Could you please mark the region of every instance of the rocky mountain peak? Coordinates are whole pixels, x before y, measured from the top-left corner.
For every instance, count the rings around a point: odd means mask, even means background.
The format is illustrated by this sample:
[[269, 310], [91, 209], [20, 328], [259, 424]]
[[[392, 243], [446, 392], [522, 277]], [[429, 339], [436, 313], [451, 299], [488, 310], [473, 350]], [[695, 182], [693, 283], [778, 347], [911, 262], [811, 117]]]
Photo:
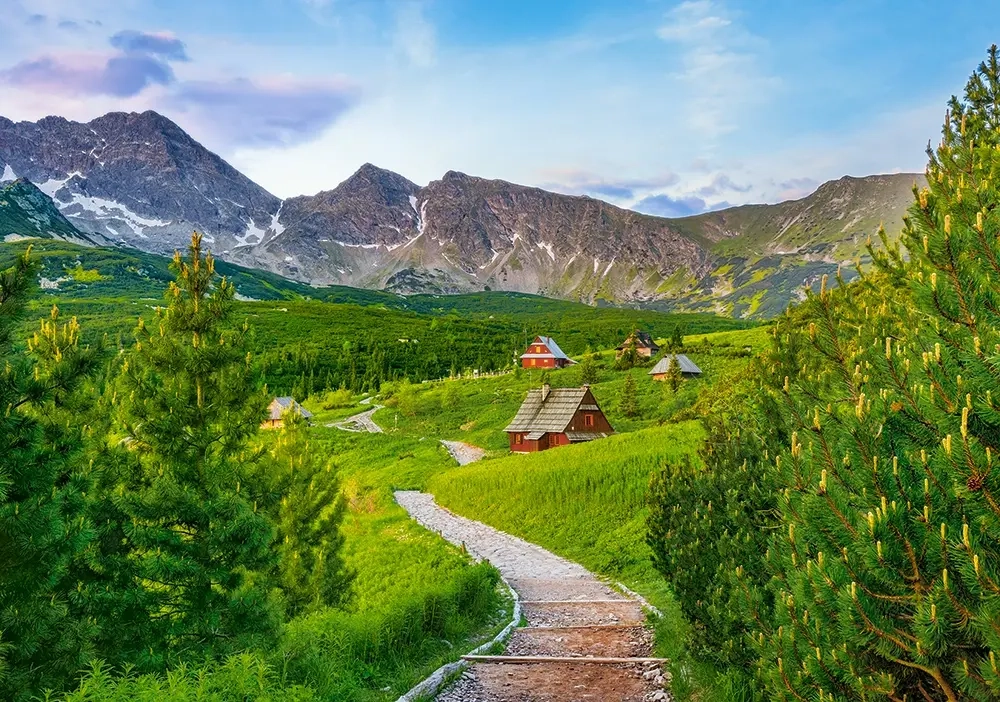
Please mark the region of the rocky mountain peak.
[[404, 177], [394, 172], [366, 163], [359, 168], [356, 172], [332, 191], [327, 192], [341, 196], [355, 196], [364, 195], [391, 200], [397, 199], [401, 196], [405, 199], [419, 191], [419, 187]]
[[124, 244], [159, 253], [167, 253], [184, 246], [193, 228], [205, 232], [208, 243], [220, 253], [239, 245], [259, 243], [272, 225], [281, 202], [192, 138], [174, 122], [155, 111], [138, 113], [112, 112], [84, 124], [49, 116], [37, 122], [0, 122], [0, 173], [28, 178], [58, 202], [63, 213], [79, 228], [109, 243]]

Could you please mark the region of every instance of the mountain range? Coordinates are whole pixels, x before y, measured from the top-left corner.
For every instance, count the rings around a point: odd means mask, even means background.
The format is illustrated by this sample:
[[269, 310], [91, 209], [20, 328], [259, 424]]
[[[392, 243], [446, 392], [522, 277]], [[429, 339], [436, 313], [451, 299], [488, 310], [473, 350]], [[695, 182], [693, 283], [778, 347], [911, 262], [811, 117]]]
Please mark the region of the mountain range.
[[[0, 193], [16, 190], [20, 215], [18, 232], [12, 206], [0, 204], [0, 238], [32, 235], [32, 214], [44, 213], [52, 222], [33, 227], [43, 235], [167, 255], [185, 246], [193, 229], [200, 230], [217, 257], [313, 285], [343, 285], [405, 293], [457, 293], [488, 289], [525, 292], [598, 304], [626, 304], [747, 316], [769, 316], [780, 312], [808, 285], [855, 258], [881, 221], [895, 235], [920, 175], [906, 174], [845, 178], [822, 185], [806, 198], [773, 205], [748, 205], [680, 219], [648, 216], [589, 197], [565, 195], [451, 171], [422, 187], [397, 174], [367, 163], [333, 190], [281, 200], [249, 179], [159, 113], [111, 113], [85, 124], [51, 116], [35, 122], [0, 121]], [[51, 198], [55, 208], [46, 209], [40, 198]]]

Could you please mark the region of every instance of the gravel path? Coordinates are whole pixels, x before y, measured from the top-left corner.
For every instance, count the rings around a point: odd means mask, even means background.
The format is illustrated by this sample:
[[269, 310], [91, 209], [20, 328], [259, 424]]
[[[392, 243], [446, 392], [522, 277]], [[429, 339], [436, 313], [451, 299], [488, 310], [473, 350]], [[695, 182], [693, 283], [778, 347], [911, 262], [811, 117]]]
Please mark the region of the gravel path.
[[559, 656], [579, 657], [580, 663], [544, 662], [524, 664], [477, 662], [453, 684], [438, 695], [437, 702], [604, 702], [664, 702], [672, 698], [664, 688], [668, 677], [656, 663], [586, 664], [587, 657], [650, 657], [653, 637], [645, 627], [646, 617], [640, 604], [605, 585], [585, 568], [526, 541], [452, 513], [436, 504], [432, 495], [410, 491], [395, 492], [396, 501], [419, 523], [457, 545], [463, 545], [474, 558], [491, 562], [521, 599], [527, 626], [514, 631], [504, 655]]
[[481, 448], [464, 442], [441, 440], [441, 444], [445, 446], [451, 456], [461, 465], [466, 465], [480, 460], [485, 456], [486, 450]]
[[338, 422], [334, 422], [326, 425], [328, 427], [334, 427], [345, 431], [356, 432], [383, 433], [382, 428], [373, 421], [373, 414], [384, 406], [376, 405], [370, 409], [342, 420]]

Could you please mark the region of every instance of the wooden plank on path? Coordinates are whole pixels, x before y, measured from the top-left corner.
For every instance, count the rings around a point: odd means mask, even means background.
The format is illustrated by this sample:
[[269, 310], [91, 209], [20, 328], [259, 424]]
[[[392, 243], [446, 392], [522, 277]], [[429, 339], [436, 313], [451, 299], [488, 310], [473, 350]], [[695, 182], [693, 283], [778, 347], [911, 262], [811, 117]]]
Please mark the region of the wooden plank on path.
[[576, 663], [609, 664], [657, 663], [664, 664], [668, 662], [666, 658], [642, 657], [631, 657], [627, 658], [611, 657], [535, 656], [528, 655], [520, 656], [512, 656], [466, 655], [461, 658], [470, 662], [485, 663], [503, 663], [518, 664], [541, 663]]

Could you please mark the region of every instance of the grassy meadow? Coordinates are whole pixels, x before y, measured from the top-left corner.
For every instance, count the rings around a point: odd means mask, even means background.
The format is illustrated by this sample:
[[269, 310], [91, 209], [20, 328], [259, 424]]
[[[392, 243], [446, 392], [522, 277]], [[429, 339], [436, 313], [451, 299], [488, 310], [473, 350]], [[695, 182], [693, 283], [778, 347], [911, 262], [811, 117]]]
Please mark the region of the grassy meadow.
[[[394, 699], [431, 671], [502, 628], [510, 610], [493, 568], [472, 564], [464, 554], [410, 520], [391, 498], [395, 489], [430, 490], [454, 510], [518, 534], [640, 591], [667, 614], [663, 652], [683, 659], [683, 623], [661, 578], [652, 572], [644, 539], [644, 502], [649, 473], [664, 462], [695, 453], [702, 435], [697, 416], [700, 399], [744, 366], [748, 348], [756, 349], [767, 332], [738, 320], [584, 305], [507, 292], [442, 297], [311, 287], [220, 262], [218, 271], [236, 282], [238, 318], [251, 326], [253, 354], [272, 393], [296, 395], [315, 414], [311, 448], [335, 465], [348, 505], [343, 556], [355, 577], [347, 606], [305, 614], [287, 622], [276, 650], [248, 652], [204, 665], [187, 664], [164, 674], [140, 675], [96, 664], [75, 692], [51, 698], [77, 701], [140, 700], [354, 700], [372, 702]], [[37, 241], [34, 248], [46, 286], [30, 305], [24, 331], [32, 330], [53, 304], [81, 321], [83, 340], [111, 352], [129, 346], [137, 319], [150, 319], [171, 276], [165, 258], [124, 250], [85, 249], [56, 241]], [[536, 334], [550, 334], [577, 360], [591, 355], [597, 368], [593, 392], [619, 434], [607, 440], [533, 456], [509, 456], [504, 430], [529, 389], [541, 385], [543, 373], [513, 367], [514, 358]], [[684, 381], [676, 391], [647, 377], [651, 362], [628, 370], [616, 369], [614, 347], [635, 327], [665, 339], [676, 327], [688, 332], [686, 353], [706, 372], [702, 378]], [[358, 400], [373, 393], [384, 407], [374, 417], [387, 434], [354, 434], [325, 426], [365, 409]], [[461, 440], [488, 449], [487, 461], [459, 469], [439, 440]], [[544, 374], [554, 386], [578, 386], [583, 382], [581, 365]], [[0, 268], [6, 267], [27, 244], [0, 244]], [[622, 401], [628, 375], [635, 381], [636, 412], [627, 412]]]

